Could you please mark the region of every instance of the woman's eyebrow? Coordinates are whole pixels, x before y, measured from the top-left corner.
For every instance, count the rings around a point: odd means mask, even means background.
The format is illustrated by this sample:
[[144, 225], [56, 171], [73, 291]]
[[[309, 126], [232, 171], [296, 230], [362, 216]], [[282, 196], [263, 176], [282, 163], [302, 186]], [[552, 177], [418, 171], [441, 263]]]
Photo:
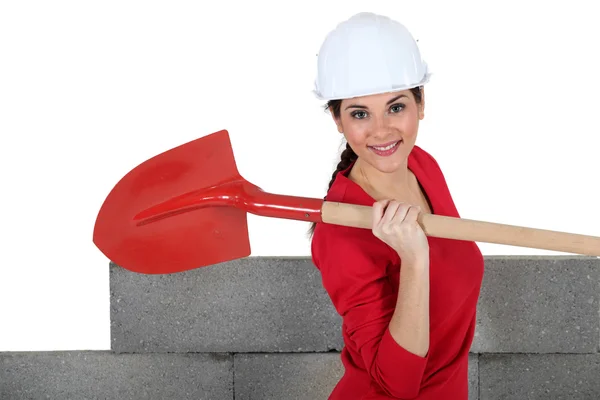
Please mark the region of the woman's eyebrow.
[[[357, 104], [351, 104], [345, 108], [346, 110], [351, 108], [366, 109], [369, 107]], [[389, 105], [399, 99], [407, 96], [403, 94], [390, 99], [386, 104], [387, 105]]]

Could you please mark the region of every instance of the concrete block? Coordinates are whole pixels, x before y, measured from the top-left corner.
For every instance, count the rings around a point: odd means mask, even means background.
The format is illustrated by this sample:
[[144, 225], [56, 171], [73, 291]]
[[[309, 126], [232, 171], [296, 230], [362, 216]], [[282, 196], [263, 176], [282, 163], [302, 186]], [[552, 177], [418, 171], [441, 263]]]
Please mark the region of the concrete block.
[[320, 274], [308, 258], [249, 258], [243, 259], [170, 275], [146, 275], [133, 273], [112, 264], [110, 271], [111, 307], [111, 349], [117, 352], [319, 352], [342, 349], [341, 321], [322, 286]]
[[[313, 354], [237, 354], [234, 359], [235, 369], [235, 400], [244, 400], [261, 399], [265, 400], [276, 399], [312, 400], [317, 399], [326, 399], [342, 376], [344, 371], [339, 353]], [[469, 354], [469, 400], [478, 400], [478, 356], [474, 354]]]
[[468, 370], [469, 380], [469, 400], [479, 400], [479, 359], [477, 354], [470, 353], [469, 356], [469, 366]]
[[[111, 322], [112, 350], [119, 352], [321, 352], [342, 349], [341, 322], [321, 284], [320, 275], [308, 258], [259, 258], [243, 259], [172, 275], [145, 275], [135, 274], [111, 265]], [[486, 268], [478, 309], [477, 327], [471, 351], [475, 353], [496, 352], [513, 352], [544, 353], [562, 352], [583, 353], [595, 351], [599, 343], [598, 303], [600, 294], [600, 259], [592, 257], [566, 256], [503, 256], [486, 258]]]
[[235, 400], [251, 400], [255, 399], [268, 400], [306, 400], [327, 399], [332, 390], [343, 374], [343, 367], [341, 363], [339, 354], [334, 352], [318, 354], [297, 354], [292, 353], [282, 354], [236, 354], [234, 359], [235, 369]]
[[71, 352], [48, 352], [0, 353], [0, 399], [14, 400], [29, 399], [79, 399], [132, 400], [147, 399], [176, 400], [189, 399], [222, 400], [233, 399], [233, 361], [231, 355], [171, 354], [113, 354], [109, 352], [81, 351]]
[[592, 257], [566, 256], [538, 257], [502, 256], [500, 257], [487, 257], [483, 284], [479, 301], [476, 332], [471, 351], [475, 353], [493, 352], [528, 353], [588, 353], [597, 351], [599, 343], [599, 305], [600, 259]]
[[480, 386], [480, 400], [520, 399], [535, 400], [585, 400], [600, 399], [600, 354], [482, 354], [479, 360]]

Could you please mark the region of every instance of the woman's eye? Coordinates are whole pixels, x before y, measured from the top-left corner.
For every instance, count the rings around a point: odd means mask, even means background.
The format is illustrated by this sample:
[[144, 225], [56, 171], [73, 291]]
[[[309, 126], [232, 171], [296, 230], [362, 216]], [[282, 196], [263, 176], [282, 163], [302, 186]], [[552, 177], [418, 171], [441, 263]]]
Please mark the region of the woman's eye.
[[366, 118], [366, 112], [364, 111], [357, 111], [352, 114], [353, 116], [354, 117], [360, 119]]
[[404, 105], [400, 104], [394, 104], [390, 109], [391, 111], [395, 113], [399, 112], [403, 109]]

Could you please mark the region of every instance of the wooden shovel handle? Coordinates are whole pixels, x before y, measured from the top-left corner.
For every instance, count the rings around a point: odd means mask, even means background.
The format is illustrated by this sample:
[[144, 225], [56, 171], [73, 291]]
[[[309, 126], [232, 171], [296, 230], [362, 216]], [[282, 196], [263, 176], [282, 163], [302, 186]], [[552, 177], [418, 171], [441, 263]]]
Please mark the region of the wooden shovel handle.
[[[417, 220], [427, 236], [459, 240], [492, 243], [565, 252], [593, 256], [600, 256], [600, 237], [538, 229], [480, 221], [421, 213]], [[321, 217], [323, 222], [346, 226], [372, 229], [372, 207], [325, 201], [322, 206]]]

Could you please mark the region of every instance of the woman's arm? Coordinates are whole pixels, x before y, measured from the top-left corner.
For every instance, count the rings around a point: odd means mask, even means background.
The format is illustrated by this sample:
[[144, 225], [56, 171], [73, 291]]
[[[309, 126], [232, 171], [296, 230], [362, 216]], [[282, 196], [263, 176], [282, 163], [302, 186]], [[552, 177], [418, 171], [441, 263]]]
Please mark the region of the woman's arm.
[[429, 260], [424, 260], [408, 264], [403, 263], [400, 272], [400, 279], [398, 296], [395, 310], [389, 325], [390, 333], [396, 342], [407, 350], [419, 356], [424, 357], [428, 354], [429, 345]]

